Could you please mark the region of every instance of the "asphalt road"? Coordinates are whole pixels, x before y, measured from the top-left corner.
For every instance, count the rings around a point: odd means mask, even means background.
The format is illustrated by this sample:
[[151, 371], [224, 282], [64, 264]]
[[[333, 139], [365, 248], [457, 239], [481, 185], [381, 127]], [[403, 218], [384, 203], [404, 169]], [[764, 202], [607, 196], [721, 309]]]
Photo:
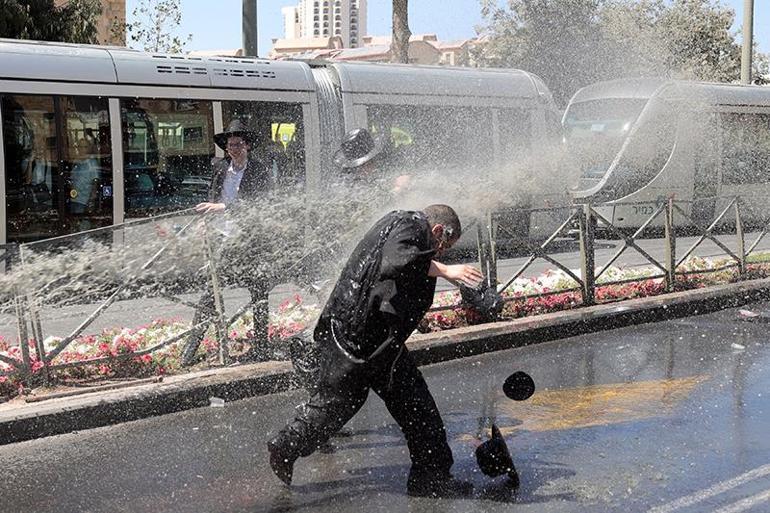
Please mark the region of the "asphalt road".
[[[100, 315], [85, 333], [95, 333], [105, 328], [124, 327], [138, 327], [158, 318], [175, 318], [190, 320], [193, 314], [192, 308], [158, 298], [142, 298], [117, 301]], [[44, 335], [67, 336], [100, 305], [95, 304], [43, 309], [41, 313]], [[581, 269], [578, 242], [561, 240], [551, 248], [553, 257], [567, 268], [575, 270]], [[509, 253], [502, 255], [498, 263], [498, 279], [505, 283], [528, 260], [528, 256]], [[595, 260], [597, 268], [604, 266], [625, 243], [617, 240], [598, 240]], [[313, 296], [291, 285], [280, 285], [271, 292], [271, 308], [277, 310], [280, 303], [295, 293], [300, 292], [309, 302], [318, 302]], [[615, 261], [614, 265], [627, 268], [652, 266], [649, 260], [633, 248], [629, 248]], [[250, 299], [245, 289], [228, 289], [225, 293], [226, 312], [233, 313]], [[665, 245], [663, 239], [641, 239], [638, 245], [661, 263], [665, 254]], [[15, 316], [0, 314], [0, 336], [15, 338], [17, 330]], [[725, 252], [711, 241], [706, 239], [692, 254], [703, 257], [723, 256]], [[524, 277], [537, 276], [549, 269], [555, 269], [554, 264], [538, 258], [524, 273]], [[682, 237], [677, 239], [677, 251], [681, 257], [697, 239], [696, 237]], [[737, 253], [737, 238], [733, 235], [719, 235], [718, 240]], [[756, 251], [770, 250], [770, 237], [764, 237], [758, 245]], [[436, 290], [450, 290], [454, 286], [441, 280]], [[188, 294], [181, 297], [186, 301], [196, 303], [199, 295]], [[747, 250], [759, 234], [747, 234]]]
[[[91, 430], [0, 447], [0, 503], [3, 511], [23, 512], [337, 512], [381, 511], [516, 512], [730, 513], [770, 511], [770, 450], [769, 425], [770, 345], [766, 336], [770, 323], [770, 302], [746, 307], [763, 315], [754, 321], [741, 320], [735, 310], [613, 330], [428, 366], [422, 369], [445, 420], [455, 457], [454, 474], [475, 482], [476, 496], [465, 500], [413, 499], [404, 494], [409, 462], [404, 440], [381, 402], [373, 395], [351, 423], [352, 436], [334, 439], [335, 453], [314, 455], [297, 461], [294, 486], [288, 490], [273, 476], [267, 464], [266, 440], [292, 415], [294, 405], [303, 399], [302, 392], [287, 392]], [[484, 439], [493, 420], [505, 434], [521, 477], [521, 488], [514, 492], [501, 479], [491, 480], [478, 472], [472, 453], [479, 439]], [[530, 372], [539, 390], [528, 401], [517, 403], [503, 397], [500, 388], [505, 376], [518, 369]]]

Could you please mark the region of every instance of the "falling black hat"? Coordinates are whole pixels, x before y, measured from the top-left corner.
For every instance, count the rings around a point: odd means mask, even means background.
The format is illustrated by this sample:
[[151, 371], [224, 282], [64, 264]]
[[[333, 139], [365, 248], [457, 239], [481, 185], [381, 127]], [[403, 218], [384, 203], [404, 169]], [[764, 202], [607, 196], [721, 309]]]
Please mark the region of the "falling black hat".
[[477, 462], [482, 472], [489, 477], [496, 477], [507, 474], [513, 485], [518, 486], [519, 482], [519, 478], [506, 443], [500, 431], [497, 426], [493, 424], [491, 428], [492, 434], [491, 438], [477, 447], [475, 453]]
[[221, 149], [226, 150], [227, 140], [231, 137], [240, 137], [251, 146], [257, 138], [256, 132], [248, 127], [248, 125], [239, 119], [234, 119], [229, 124], [227, 128], [224, 132], [214, 135], [214, 141]]
[[358, 167], [370, 161], [380, 153], [385, 146], [385, 139], [381, 135], [373, 136], [366, 128], [358, 128], [347, 133], [342, 140], [340, 149], [334, 154], [334, 163], [338, 166], [346, 169], [351, 168]]
[[505, 381], [503, 385], [504, 394], [509, 398], [518, 401], [522, 401], [527, 399], [532, 396], [535, 390], [535, 384], [532, 378], [526, 373], [522, 371], [517, 371], [510, 375]]
[[497, 320], [505, 305], [505, 301], [502, 295], [493, 287], [486, 284], [486, 282], [482, 282], [478, 287], [470, 287], [461, 283], [459, 285], [462, 302], [475, 310], [486, 321], [493, 321]]

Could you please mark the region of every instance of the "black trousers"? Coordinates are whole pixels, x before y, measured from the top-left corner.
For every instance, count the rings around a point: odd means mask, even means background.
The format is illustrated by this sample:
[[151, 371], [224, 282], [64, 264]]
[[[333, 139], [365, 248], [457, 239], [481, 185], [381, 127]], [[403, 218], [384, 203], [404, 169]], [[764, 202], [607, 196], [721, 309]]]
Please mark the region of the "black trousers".
[[[268, 300], [271, 284], [266, 279], [248, 279], [244, 277], [227, 280], [228, 282], [248, 289], [252, 299], [254, 345], [263, 347], [267, 350], [268, 343], [269, 307]], [[214, 321], [216, 314], [215, 302], [211, 283], [209, 280], [199, 301], [192, 320], [192, 326], [205, 321]], [[209, 325], [205, 325], [190, 334], [182, 351], [181, 359], [184, 366], [192, 363]]]
[[434, 400], [420, 371], [406, 348], [400, 344], [390, 348], [373, 360], [365, 363], [356, 364], [343, 354], [332, 340], [319, 340], [320, 372], [317, 391], [307, 403], [298, 408], [296, 418], [277, 434], [271, 443], [277, 446], [284, 455], [291, 458], [310, 455], [346, 424], [362, 407], [371, 389], [383, 400], [388, 410], [400, 427], [406, 438], [412, 464], [412, 473], [428, 473], [447, 476], [454, 461], [448, 444], [444, 424]]

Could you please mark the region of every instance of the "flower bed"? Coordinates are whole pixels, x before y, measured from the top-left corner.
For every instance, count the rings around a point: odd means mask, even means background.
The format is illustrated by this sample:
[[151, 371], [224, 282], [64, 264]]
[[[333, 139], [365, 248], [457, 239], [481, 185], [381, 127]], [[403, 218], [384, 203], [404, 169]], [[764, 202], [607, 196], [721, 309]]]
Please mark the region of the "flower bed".
[[[500, 318], [506, 320], [575, 308], [583, 305], [580, 291], [569, 290], [577, 288], [578, 284], [565, 272], [550, 270], [535, 278], [515, 280], [502, 294], [507, 301]], [[658, 295], [666, 292], [664, 278], [654, 278], [661, 273], [658, 268], [646, 268], [626, 269], [611, 266], [597, 281], [595, 292], [596, 303], [602, 303]], [[686, 290], [740, 280], [737, 267], [719, 270], [727, 264], [729, 260], [691, 257], [677, 269], [683, 275], [677, 275], [675, 290]], [[428, 313], [419, 326], [420, 331], [426, 333], [472, 325], [482, 322], [482, 317], [471, 309], [460, 306], [460, 294], [456, 291], [437, 294], [432, 308], [447, 307], [441, 310]], [[766, 262], [768, 255], [755, 255], [747, 265], [747, 278], [758, 278], [770, 276], [770, 262]], [[611, 284], [611, 282], [638, 280], [620, 284]]]
[[[116, 357], [151, 347], [186, 330], [190, 326], [179, 319], [159, 319], [136, 329], [117, 328], [77, 338], [55, 360], [56, 364], [83, 362], [106, 357]], [[572, 290], [578, 285], [563, 271], [548, 271], [540, 276], [530, 279], [518, 279], [502, 294], [507, 300], [500, 319], [512, 319], [575, 308], [582, 304], [580, 292]], [[55, 383], [87, 382], [102, 379], [138, 378], [179, 372], [181, 341], [144, 355], [53, 370], [51, 377]], [[653, 278], [659, 273], [657, 269], [629, 269], [611, 268], [598, 279], [594, 297], [598, 303], [658, 295], [666, 291], [663, 278]], [[419, 332], [433, 332], [481, 323], [483, 318], [474, 310], [461, 305], [459, 291], [438, 293], [432, 307], [444, 309], [428, 313], [419, 325]], [[271, 312], [268, 334], [272, 344], [276, 345], [312, 324], [320, 311], [318, 305], [305, 303], [298, 294], [281, 304], [277, 312]], [[691, 257], [679, 270], [694, 274], [677, 275], [676, 290], [684, 290], [739, 280], [737, 268], [711, 272], [725, 265], [726, 261]], [[43, 364], [36, 357], [34, 339], [29, 342], [33, 375], [23, 379], [18, 375], [0, 376], [0, 397], [11, 397], [42, 381]], [[248, 351], [253, 335], [249, 330], [252, 320], [250, 314], [246, 314], [229, 329], [228, 337], [231, 353], [236, 355]], [[747, 266], [747, 278], [770, 277], [770, 263], [755, 256]], [[0, 337], [0, 355], [21, 362], [20, 346]], [[202, 346], [211, 361], [219, 349], [211, 330], [204, 338]], [[44, 342], [46, 352], [55, 349], [62, 339], [58, 337], [48, 337]], [[0, 360], [0, 371], [9, 372], [12, 366]], [[612, 284], [608, 282], [634, 280], [628, 283]]]

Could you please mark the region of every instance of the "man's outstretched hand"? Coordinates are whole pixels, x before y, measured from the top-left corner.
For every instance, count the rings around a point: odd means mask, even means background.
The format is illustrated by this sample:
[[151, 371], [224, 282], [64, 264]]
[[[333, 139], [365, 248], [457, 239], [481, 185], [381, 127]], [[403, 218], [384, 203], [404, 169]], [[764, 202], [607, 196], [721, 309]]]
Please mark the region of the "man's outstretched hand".
[[429, 276], [437, 277], [441, 277], [453, 283], [462, 283], [473, 288], [477, 287], [483, 280], [483, 276], [480, 271], [471, 265], [463, 264], [447, 265], [436, 261], [432, 261], [429, 271]]
[[195, 206], [195, 211], [199, 213], [219, 212], [224, 211], [226, 206], [224, 203], [202, 202]]

